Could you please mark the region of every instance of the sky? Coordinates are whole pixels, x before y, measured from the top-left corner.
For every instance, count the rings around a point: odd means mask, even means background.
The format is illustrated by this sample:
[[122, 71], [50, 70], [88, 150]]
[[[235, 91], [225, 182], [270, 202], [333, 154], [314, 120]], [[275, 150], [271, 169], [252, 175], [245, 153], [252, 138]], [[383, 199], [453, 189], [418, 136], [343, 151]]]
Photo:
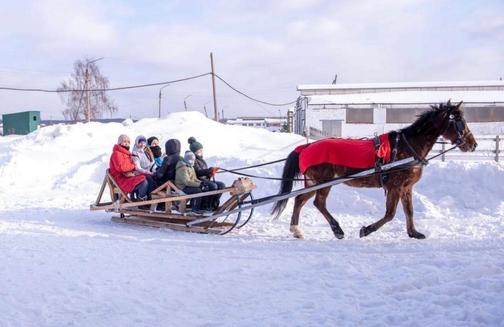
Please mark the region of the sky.
[[[504, 76], [504, 1], [428, 0], [383, 0], [325, 1], [319, 0], [237, 1], [118, 1], [114, 0], [58, 1], [0, 1], [0, 86], [56, 89], [64, 79], [68, 79], [76, 59], [104, 57], [98, 63], [102, 73], [109, 79], [111, 87], [167, 81], [210, 72], [209, 54], [213, 51], [216, 73], [238, 89], [254, 97], [268, 102], [283, 103], [295, 100], [298, 95], [295, 87], [300, 84], [330, 84], [338, 74], [337, 83], [496, 80]], [[162, 92], [162, 115], [184, 110], [184, 98], [188, 109], [204, 112], [205, 106], [209, 116], [213, 117], [212, 85], [210, 75], [200, 79], [168, 85]], [[0, 90], [0, 114], [28, 110], [41, 110], [42, 119], [61, 119], [64, 105], [57, 94], [21, 93]], [[113, 117], [134, 118], [157, 117], [159, 86], [142, 89], [108, 92], [120, 110]], [[289, 107], [274, 107], [252, 102], [217, 81], [217, 107], [226, 117], [247, 116], [283, 116]]]

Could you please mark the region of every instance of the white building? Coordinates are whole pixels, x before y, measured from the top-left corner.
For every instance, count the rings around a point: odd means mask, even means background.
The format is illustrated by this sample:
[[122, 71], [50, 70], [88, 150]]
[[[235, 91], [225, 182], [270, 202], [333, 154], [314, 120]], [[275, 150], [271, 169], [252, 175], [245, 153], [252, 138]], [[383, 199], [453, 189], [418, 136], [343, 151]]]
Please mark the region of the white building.
[[238, 117], [233, 119], [227, 119], [224, 123], [231, 125], [247, 126], [267, 129], [274, 132], [278, 132], [282, 130], [282, 129], [287, 123], [287, 117]]
[[[316, 138], [331, 136], [341, 136], [345, 137], [368, 136], [403, 127], [412, 123], [418, 114], [426, 110], [432, 105], [446, 102], [451, 99], [453, 103], [464, 101], [466, 120], [481, 133], [496, 134], [504, 132], [504, 81], [474, 81], [472, 82], [431, 82], [397, 83], [355, 84], [315, 85], [299, 85], [297, 89], [300, 93], [294, 114], [294, 132]], [[490, 122], [501, 122], [501, 124], [487, 124]]]

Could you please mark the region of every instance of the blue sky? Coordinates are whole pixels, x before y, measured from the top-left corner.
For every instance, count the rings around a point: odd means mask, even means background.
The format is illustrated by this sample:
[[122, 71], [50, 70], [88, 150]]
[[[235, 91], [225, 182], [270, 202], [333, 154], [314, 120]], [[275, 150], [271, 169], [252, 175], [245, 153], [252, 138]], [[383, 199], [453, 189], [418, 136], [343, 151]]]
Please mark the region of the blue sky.
[[[255, 97], [273, 102], [286, 102], [297, 98], [296, 84], [330, 83], [337, 72], [339, 83], [456, 80], [492, 80], [504, 76], [504, 1], [390, 0], [323, 1], [315, 0], [243, 1], [89, 1], [82, 2], [49, 0], [45, 1], [1, 1], [0, 38], [0, 86], [57, 88], [62, 80], [68, 77], [75, 59], [104, 57], [99, 66], [113, 86], [164, 81], [209, 71], [209, 53], [213, 50], [217, 73], [236, 87]], [[203, 111], [203, 106], [212, 111], [210, 77], [201, 80], [171, 85], [163, 90], [163, 114], [183, 110], [183, 99], [190, 95], [187, 101], [189, 109]], [[60, 118], [63, 106], [57, 95], [15, 93], [0, 91], [0, 113], [28, 110], [41, 110], [44, 118]], [[136, 118], [157, 116], [157, 96], [159, 88], [109, 93], [121, 110], [114, 116]], [[222, 84], [217, 84], [218, 104], [228, 117], [239, 115], [279, 115], [278, 108], [253, 103], [229, 90]], [[279, 109], [283, 114], [287, 107]]]

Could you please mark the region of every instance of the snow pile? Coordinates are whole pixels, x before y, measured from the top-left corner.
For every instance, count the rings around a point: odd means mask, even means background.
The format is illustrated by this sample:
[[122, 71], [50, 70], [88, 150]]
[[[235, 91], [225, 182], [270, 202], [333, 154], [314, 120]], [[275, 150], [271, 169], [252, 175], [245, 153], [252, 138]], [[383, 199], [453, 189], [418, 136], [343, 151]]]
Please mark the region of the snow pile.
[[[271, 160], [285, 156], [296, 145], [302, 143], [304, 139], [298, 136], [272, 133], [265, 130], [224, 125], [205, 118], [202, 114], [195, 112], [171, 114], [167, 119], [144, 119], [134, 124], [130, 122], [102, 124], [96, 123], [69, 125], [56, 125], [43, 128], [25, 137], [7, 138], [0, 143], [0, 177], [2, 181], [0, 191], [10, 196], [0, 198], [0, 206], [4, 208], [13, 208], [30, 206], [45, 207], [84, 208], [90, 204], [95, 196], [109, 163], [110, 153], [120, 134], [128, 134], [133, 142], [137, 135], [156, 136], [163, 142], [172, 137], [181, 140], [183, 152], [188, 148], [187, 138], [193, 136], [203, 143], [207, 160], [219, 166], [232, 167]], [[14, 197], [18, 197], [30, 195], [23, 203], [10, 201]]]
[[[343, 186], [333, 187], [327, 206], [346, 232], [345, 240], [336, 241], [322, 215], [310, 203], [303, 209], [300, 224], [306, 235], [306, 241], [293, 240], [288, 231], [292, 201], [278, 221], [272, 221], [268, 213], [269, 207], [261, 208], [244, 229], [224, 237], [193, 234], [127, 226], [109, 222], [109, 213], [88, 211], [89, 204], [95, 200], [114, 144], [119, 134], [157, 136], [162, 142], [177, 137], [185, 150], [190, 135], [204, 144], [206, 160], [210, 165], [233, 168], [284, 158], [297, 145], [306, 141], [297, 135], [280, 134], [252, 128], [222, 125], [191, 112], [173, 114], [164, 119], [146, 119], [133, 123], [59, 125], [43, 128], [27, 136], [0, 137], [0, 286], [0, 326], [56, 326], [67, 325], [90, 326], [130, 325], [141, 326], [170, 325], [384, 325], [501, 325], [503, 320], [504, 287], [504, 165], [491, 162], [436, 162], [427, 166], [414, 194], [415, 222], [418, 230], [428, 235], [424, 241], [411, 240], [406, 236], [404, 216], [400, 207], [395, 219], [367, 238], [359, 240], [358, 229], [382, 217], [385, 207], [383, 191], [378, 189], [356, 189]], [[258, 197], [275, 194], [280, 186], [276, 181], [254, 180], [259, 185], [254, 195]], [[283, 163], [249, 170], [251, 174], [280, 177]], [[218, 178], [229, 184], [236, 176], [221, 173]]]

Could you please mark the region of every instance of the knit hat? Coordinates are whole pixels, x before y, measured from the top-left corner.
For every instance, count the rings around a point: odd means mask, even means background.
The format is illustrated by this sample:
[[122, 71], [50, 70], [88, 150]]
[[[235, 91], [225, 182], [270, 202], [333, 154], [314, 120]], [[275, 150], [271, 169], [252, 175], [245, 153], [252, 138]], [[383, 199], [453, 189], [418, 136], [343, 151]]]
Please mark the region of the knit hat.
[[151, 138], [150, 136], [147, 140], [147, 143], [149, 147], [151, 146], [153, 141], [156, 140], [157, 140], [159, 144], [159, 139], [157, 137], [153, 136]]
[[121, 134], [118, 138], [117, 144], [119, 144], [119, 145], [125, 141], [128, 140], [129, 142], [129, 137], [127, 135], [123, 134]]
[[191, 151], [186, 151], [184, 157], [184, 162], [191, 166], [193, 166], [195, 161], [195, 156], [193, 152]]
[[196, 139], [195, 138], [191, 136], [188, 140], [188, 142], [190, 145], [190, 150], [193, 152], [195, 152], [203, 148], [203, 146], [200, 142], [196, 141]]
[[147, 139], [144, 137], [146, 136], [140, 135], [138, 136], [137, 137], [135, 141], [135, 145], [142, 143], [147, 143]]

